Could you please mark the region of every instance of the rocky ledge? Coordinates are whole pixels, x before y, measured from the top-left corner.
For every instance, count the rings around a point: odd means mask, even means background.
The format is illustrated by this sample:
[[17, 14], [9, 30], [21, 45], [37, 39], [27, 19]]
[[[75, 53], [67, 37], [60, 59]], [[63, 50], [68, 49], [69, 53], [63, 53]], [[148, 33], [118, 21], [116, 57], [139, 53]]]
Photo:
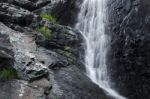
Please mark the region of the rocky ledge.
[[85, 75], [84, 70], [83, 58], [84, 54], [84, 45], [82, 35], [78, 31], [73, 29], [70, 27], [57, 24], [57, 19], [54, 18], [48, 10], [43, 9], [49, 8], [54, 9], [56, 4], [63, 4], [70, 3], [70, 1], [63, 2], [59, 1], [54, 3], [49, 0], [1, 0], [0, 3], [0, 69], [0, 83], [1, 87], [0, 92], [0, 98], [3, 99], [110, 99], [105, 93], [105, 92], [96, 85]]

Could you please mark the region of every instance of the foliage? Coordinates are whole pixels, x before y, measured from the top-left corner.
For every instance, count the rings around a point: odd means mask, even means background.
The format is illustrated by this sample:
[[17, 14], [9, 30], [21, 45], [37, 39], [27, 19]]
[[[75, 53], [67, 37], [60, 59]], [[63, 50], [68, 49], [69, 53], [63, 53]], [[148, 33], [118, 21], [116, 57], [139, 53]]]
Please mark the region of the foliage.
[[56, 18], [50, 14], [46, 13], [44, 13], [40, 14], [41, 17], [51, 22], [56, 23]]
[[15, 69], [11, 68], [5, 68], [7, 67], [3, 68], [5, 67], [1, 68], [0, 69], [0, 79], [6, 79], [4, 80], [8, 79], [12, 79], [17, 77], [17, 73]]
[[46, 37], [44, 38], [49, 38], [51, 35], [52, 31], [50, 30], [49, 29], [47, 26], [42, 26], [37, 28], [36, 27], [36, 31], [40, 32], [41, 33]]
[[66, 51], [70, 51], [71, 48], [69, 46], [65, 46], [64, 49]]

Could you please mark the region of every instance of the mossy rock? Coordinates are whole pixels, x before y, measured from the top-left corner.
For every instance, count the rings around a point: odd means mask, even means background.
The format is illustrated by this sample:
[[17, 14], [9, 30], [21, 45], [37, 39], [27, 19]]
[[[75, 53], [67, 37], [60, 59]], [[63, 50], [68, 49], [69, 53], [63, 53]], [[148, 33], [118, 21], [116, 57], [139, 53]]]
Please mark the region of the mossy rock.
[[64, 49], [66, 51], [70, 51], [71, 49], [69, 46], [65, 46]]
[[6, 67], [2, 67], [1, 69], [0, 67], [0, 80], [5, 80], [17, 78], [17, 73], [15, 69]]
[[50, 38], [52, 34], [52, 31], [46, 26], [42, 26], [37, 28], [36, 27], [36, 31], [40, 32], [45, 38]]
[[41, 17], [44, 19], [45, 19], [51, 22], [56, 23], [56, 19], [53, 15], [46, 13], [41, 13], [40, 16]]

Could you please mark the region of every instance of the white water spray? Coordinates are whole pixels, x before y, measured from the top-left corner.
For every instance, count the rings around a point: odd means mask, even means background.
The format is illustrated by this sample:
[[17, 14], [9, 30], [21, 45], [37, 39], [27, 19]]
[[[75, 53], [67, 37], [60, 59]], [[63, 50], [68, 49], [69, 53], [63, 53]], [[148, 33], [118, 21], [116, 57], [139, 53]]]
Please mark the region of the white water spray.
[[106, 16], [105, 11], [106, 11], [105, 7], [106, 3], [107, 0], [84, 0], [81, 6], [81, 10], [78, 17], [78, 23], [76, 24], [76, 28], [83, 32], [82, 33], [85, 37], [87, 45], [85, 59], [86, 66], [86, 70], [87, 74], [92, 81], [98, 85], [103, 89], [110, 95], [116, 99], [127, 99], [122, 96], [121, 96], [115, 91], [111, 88], [110, 80], [109, 77], [106, 64], [106, 56], [109, 43], [109, 39], [107, 34], [105, 34], [105, 26]]

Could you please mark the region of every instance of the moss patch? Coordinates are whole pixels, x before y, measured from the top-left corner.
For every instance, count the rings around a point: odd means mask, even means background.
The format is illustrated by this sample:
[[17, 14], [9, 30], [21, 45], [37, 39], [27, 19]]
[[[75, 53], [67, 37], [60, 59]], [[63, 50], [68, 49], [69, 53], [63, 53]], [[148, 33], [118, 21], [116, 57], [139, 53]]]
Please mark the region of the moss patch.
[[17, 73], [15, 69], [11, 68], [8, 68], [4, 67], [6, 68], [2, 67], [4, 68], [0, 68], [0, 79], [6, 80], [9, 79], [17, 78]]
[[65, 46], [64, 49], [66, 51], [70, 51], [71, 49], [69, 46]]
[[40, 16], [45, 19], [51, 22], [56, 23], [56, 18], [50, 14], [46, 13], [41, 13]]
[[46, 26], [42, 26], [37, 28], [36, 27], [36, 31], [37, 31], [41, 33], [46, 37], [44, 38], [50, 38], [52, 34], [52, 31]]

